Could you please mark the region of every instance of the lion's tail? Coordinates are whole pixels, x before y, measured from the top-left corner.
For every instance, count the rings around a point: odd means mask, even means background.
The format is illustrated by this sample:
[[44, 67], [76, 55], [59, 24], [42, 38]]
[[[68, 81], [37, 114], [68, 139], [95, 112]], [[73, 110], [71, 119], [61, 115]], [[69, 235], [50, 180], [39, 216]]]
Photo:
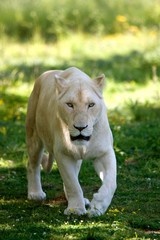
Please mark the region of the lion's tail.
[[42, 159], [41, 164], [43, 168], [46, 173], [50, 173], [51, 172], [54, 159], [53, 155], [51, 154], [49, 154], [49, 157], [47, 154], [43, 154], [43, 155]]

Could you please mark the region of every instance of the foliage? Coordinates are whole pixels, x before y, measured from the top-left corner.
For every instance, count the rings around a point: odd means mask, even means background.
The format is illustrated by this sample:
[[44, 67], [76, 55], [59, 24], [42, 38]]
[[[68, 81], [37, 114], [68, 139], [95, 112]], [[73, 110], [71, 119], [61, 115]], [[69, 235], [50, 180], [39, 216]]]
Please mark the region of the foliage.
[[[160, 220], [159, 205], [160, 139], [159, 131], [160, 127], [160, 83], [151, 81], [150, 70], [145, 65], [143, 56], [151, 46], [156, 46], [155, 41], [156, 36], [146, 35], [142, 36], [116, 36], [96, 40], [92, 37], [84, 39], [80, 36], [60, 42], [54, 46], [46, 45], [41, 42], [24, 43], [20, 45], [12, 42], [5, 42], [5, 49], [1, 44], [0, 85], [0, 211], [0, 239], [13, 240], [44, 239], [48, 240], [65, 239], [99, 240], [104, 239], [138, 239], [159, 239]], [[64, 216], [63, 212], [66, 206], [66, 201], [64, 197], [62, 180], [55, 163], [51, 175], [42, 174], [43, 189], [47, 194], [47, 200], [40, 203], [27, 200], [26, 162], [27, 158], [25, 143], [25, 120], [27, 100], [33, 84], [33, 79], [46, 69], [64, 68], [75, 64], [94, 77], [102, 72], [108, 76], [107, 87], [103, 93], [108, 106], [108, 114], [114, 137], [114, 145], [117, 157], [118, 187], [109, 210], [103, 216], [91, 219], [86, 216]], [[91, 199], [92, 192], [96, 192], [101, 184], [93, 169], [92, 163], [88, 161], [83, 163], [82, 169], [79, 177], [85, 196]]]
[[15, 0], [13, 1], [7, 0], [5, 1], [0, 1], [0, 34], [16, 38], [20, 40], [24, 40], [32, 38], [36, 35], [39, 35], [47, 41], [54, 41], [71, 32], [82, 32], [92, 34], [104, 34], [128, 31], [135, 34], [142, 28], [158, 28], [160, 19], [160, 0], [138, 0], [134, 1], [124, 0], [106, 0], [108, 1], [102, 0], [97, 1], [95, 0], [90, 1], [80, 0], [53, 0], [37, 0], [33, 1], [29, 0]]

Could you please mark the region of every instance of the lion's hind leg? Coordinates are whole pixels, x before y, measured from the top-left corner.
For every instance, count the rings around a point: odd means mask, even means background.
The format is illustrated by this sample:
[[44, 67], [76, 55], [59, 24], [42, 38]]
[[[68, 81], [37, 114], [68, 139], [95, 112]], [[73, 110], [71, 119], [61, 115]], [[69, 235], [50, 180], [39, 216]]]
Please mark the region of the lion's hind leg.
[[36, 130], [31, 138], [27, 138], [28, 156], [29, 155], [28, 167], [27, 171], [28, 175], [28, 199], [33, 200], [42, 200], [46, 198], [46, 194], [43, 192], [41, 184], [40, 167], [41, 161], [43, 154], [43, 145], [41, 141], [37, 135]]
[[41, 162], [41, 166], [42, 164], [43, 169], [46, 173], [50, 173], [51, 172], [54, 159], [54, 158], [53, 154], [49, 153], [49, 155], [45, 154], [43, 154], [42, 161]]

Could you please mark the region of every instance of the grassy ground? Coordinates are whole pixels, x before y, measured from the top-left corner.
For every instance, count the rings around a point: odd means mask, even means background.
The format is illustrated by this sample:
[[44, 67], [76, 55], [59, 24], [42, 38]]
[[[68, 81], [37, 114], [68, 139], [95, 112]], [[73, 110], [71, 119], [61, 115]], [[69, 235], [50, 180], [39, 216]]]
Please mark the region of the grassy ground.
[[[160, 239], [160, 223], [159, 200], [160, 190], [159, 186], [160, 158], [160, 84], [159, 80], [153, 82], [152, 62], [148, 63], [145, 59], [146, 54], [159, 46], [158, 35], [154, 32], [135, 35], [120, 35], [96, 39], [81, 35], [60, 41], [55, 45], [46, 45], [41, 41], [21, 44], [10, 42], [2, 41], [0, 45], [1, 58], [0, 65], [0, 139], [0, 239], [12, 240], [45, 239], [49, 240], [58, 239], [130, 239]], [[59, 68], [65, 68], [74, 64], [93, 76], [104, 72], [107, 77], [107, 87], [103, 93], [108, 106], [108, 114], [115, 141], [114, 145], [118, 164], [118, 187], [112, 203], [106, 214], [100, 217], [90, 219], [85, 216], [81, 217], [64, 216], [63, 212], [66, 206], [66, 201], [64, 197], [62, 183], [56, 164], [54, 164], [52, 174], [46, 175], [42, 172], [43, 187], [48, 197], [43, 203], [27, 201], [27, 194], [26, 166], [27, 156], [25, 146], [25, 132], [24, 128], [27, 100], [33, 84], [33, 79], [45, 70]], [[92, 192], [96, 192], [101, 182], [96, 175], [90, 162], [84, 162], [80, 175], [80, 181], [86, 196], [91, 200]], [[160, 76], [159, 70], [157, 66], [157, 76]]]

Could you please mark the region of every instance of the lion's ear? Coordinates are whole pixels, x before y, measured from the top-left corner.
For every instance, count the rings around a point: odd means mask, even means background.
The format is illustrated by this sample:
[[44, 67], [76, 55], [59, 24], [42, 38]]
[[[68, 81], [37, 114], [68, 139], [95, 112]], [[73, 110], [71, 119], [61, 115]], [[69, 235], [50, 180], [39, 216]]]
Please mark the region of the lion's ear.
[[56, 88], [57, 86], [58, 93], [60, 93], [65, 90], [67, 86], [66, 79], [65, 79], [60, 76], [56, 74], [55, 76], [56, 82]]
[[103, 74], [99, 76], [94, 79], [94, 81], [95, 81], [97, 86], [98, 86], [101, 91], [102, 91], [105, 85], [105, 75]]

